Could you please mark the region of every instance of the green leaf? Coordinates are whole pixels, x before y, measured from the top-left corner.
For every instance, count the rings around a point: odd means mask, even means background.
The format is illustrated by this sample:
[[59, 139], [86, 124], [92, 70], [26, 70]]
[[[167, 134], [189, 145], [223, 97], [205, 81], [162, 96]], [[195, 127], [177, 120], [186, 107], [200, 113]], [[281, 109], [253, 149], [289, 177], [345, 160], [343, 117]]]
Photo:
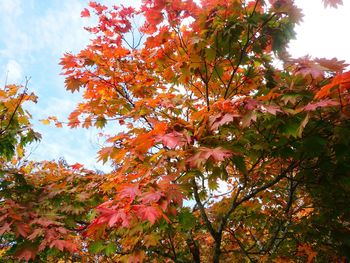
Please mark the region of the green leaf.
[[178, 216], [179, 222], [181, 226], [181, 229], [185, 231], [192, 229], [195, 225], [196, 221], [196, 219], [191, 212], [187, 209], [182, 211], [178, 214]]
[[99, 253], [105, 248], [102, 240], [99, 240], [94, 242], [89, 245], [89, 252], [94, 253], [92, 254], [97, 254]]
[[[217, 180], [221, 173], [221, 170], [217, 167], [216, 166], [213, 170], [213, 174], [209, 175], [208, 182], [209, 191], [210, 190], [217, 190], [219, 186]], [[220, 173], [216, 173], [215, 170], [218, 170], [219, 172]]]
[[110, 243], [105, 247], [105, 251], [104, 249], [106, 255], [109, 256], [113, 255], [114, 254], [115, 254], [117, 247], [115, 243]]
[[216, 50], [213, 48], [208, 48], [206, 49], [205, 50], [205, 54], [208, 61], [214, 61], [214, 60], [216, 56]]
[[291, 136], [295, 138], [300, 138], [302, 135], [302, 133], [309, 120], [309, 114], [305, 114], [307, 115], [300, 121], [300, 117], [289, 120], [281, 127], [282, 131], [282, 133], [289, 137]]
[[214, 77], [221, 78], [223, 75], [223, 68], [217, 65], [214, 66], [213, 75]]
[[95, 124], [96, 127], [98, 128], [102, 128], [106, 125], [107, 121], [103, 116], [99, 116], [96, 121]]
[[247, 172], [246, 166], [245, 163], [243, 156], [240, 156], [236, 155], [231, 158], [233, 163], [238, 170], [244, 174]]

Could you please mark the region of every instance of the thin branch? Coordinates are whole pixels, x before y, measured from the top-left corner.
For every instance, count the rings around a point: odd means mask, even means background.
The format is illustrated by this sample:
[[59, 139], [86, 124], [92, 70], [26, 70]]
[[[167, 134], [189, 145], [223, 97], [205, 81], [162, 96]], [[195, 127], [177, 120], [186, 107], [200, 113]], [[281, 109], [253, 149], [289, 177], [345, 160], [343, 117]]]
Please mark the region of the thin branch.
[[276, 14], [272, 14], [267, 20], [263, 22], [259, 28], [254, 32], [249, 37], [251, 28], [248, 25], [247, 37], [247, 41], [241, 50], [240, 55], [240, 56], [236, 65], [233, 70], [233, 72], [225, 90], [224, 98], [226, 99], [228, 95], [229, 89], [233, 81], [234, 76], [237, 72], [241, 64], [244, 57], [249, 46], [251, 41], [255, 38], [256, 33], [264, 27], [268, 22], [272, 20], [273, 16], [274, 18]]
[[200, 199], [198, 191], [198, 187], [195, 181], [195, 179], [192, 179], [191, 183], [192, 183], [194, 193], [194, 197], [200, 212], [201, 216], [204, 221], [207, 228], [212, 236], [216, 241], [217, 238], [217, 233], [213, 227], [205, 211], [205, 208], [202, 203]]
[[251, 262], [255, 262], [250, 256], [248, 251], [245, 248], [242, 242], [238, 239], [234, 233], [232, 235], [234, 239], [235, 239], [241, 250], [244, 254], [250, 261]]
[[9, 120], [8, 123], [5, 128], [0, 131], [0, 135], [3, 135], [9, 128], [10, 127], [13, 120], [19, 108], [23, 101], [25, 96], [28, 89], [28, 83], [30, 79], [31, 78], [26, 78], [26, 82], [24, 90], [20, 97], [19, 101], [11, 115]]
[[248, 200], [254, 197], [259, 193], [269, 188], [277, 183], [286, 176], [287, 172], [288, 173], [296, 167], [297, 163], [298, 162], [292, 161], [290, 165], [273, 180], [254, 190], [249, 194], [245, 196], [241, 199], [238, 202], [236, 197], [239, 195], [236, 195], [235, 200], [233, 200], [232, 204], [230, 209], [222, 219], [220, 224], [219, 231], [223, 230], [226, 224], [228, 219], [230, 216], [239, 205]]

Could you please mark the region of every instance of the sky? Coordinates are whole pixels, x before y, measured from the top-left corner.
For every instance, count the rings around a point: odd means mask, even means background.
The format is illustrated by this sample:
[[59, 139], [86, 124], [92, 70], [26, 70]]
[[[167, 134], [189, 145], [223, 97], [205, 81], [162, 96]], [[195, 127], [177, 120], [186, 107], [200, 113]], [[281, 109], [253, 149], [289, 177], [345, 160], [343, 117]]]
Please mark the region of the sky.
[[[25, 84], [25, 77], [30, 77], [29, 90], [34, 91], [39, 98], [38, 103], [29, 107], [33, 120], [34, 128], [43, 135], [42, 141], [29, 148], [30, 158], [37, 160], [51, 160], [63, 157], [70, 163], [83, 163], [91, 169], [104, 169], [102, 165], [96, 162], [97, 152], [103, 142], [95, 135], [101, 131], [93, 129], [74, 129], [64, 128], [58, 129], [52, 126], [44, 126], [39, 120], [52, 115], [56, 116], [60, 119], [65, 119], [74, 108], [80, 98], [79, 94], [72, 94], [64, 89], [64, 77], [60, 75], [61, 69], [58, 64], [60, 59], [65, 52], [77, 53], [88, 44], [90, 35], [82, 28], [88, 26], [89, 20], [80, 17], [81, 10], [87, 6], [88, 0], [0, 0], [0, 85], [7, 83]], [[297, 5], [304, 10], [304, 21], [296, 29], [298, 39], [291, 41], [289, 50], [293, 57], [298, 57], [309, 55], [316, 57], [337, 58], [347, 61], [350, 65], [350, 35], [346, 33], [350, 23], [350, 0], [344, 0], [344, 5], [338, 9], [324, 9], [321, 0], [296, 0]], [[104, 0], [99, 2], [107, 4], [126, 4], [138, 5], [141, 0]], [[114, 129], [119, 127], [108, 127]]]

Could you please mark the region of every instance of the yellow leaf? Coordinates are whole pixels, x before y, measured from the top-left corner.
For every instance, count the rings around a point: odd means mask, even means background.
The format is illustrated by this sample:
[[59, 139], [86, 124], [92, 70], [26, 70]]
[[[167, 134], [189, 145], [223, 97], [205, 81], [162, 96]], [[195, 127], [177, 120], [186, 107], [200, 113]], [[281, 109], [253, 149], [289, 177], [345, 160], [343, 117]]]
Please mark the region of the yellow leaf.
[[23, 156], [23, 152], [24, 152], [22, 147], [21, 146], [17, 146], [16, 150], [17, 152], [18, 158], [22, 158]]
[[49, 125], [50, 123], [51, 122], [47, 119], [44, 119], [40, 120], [41, 123], [45, 125]]

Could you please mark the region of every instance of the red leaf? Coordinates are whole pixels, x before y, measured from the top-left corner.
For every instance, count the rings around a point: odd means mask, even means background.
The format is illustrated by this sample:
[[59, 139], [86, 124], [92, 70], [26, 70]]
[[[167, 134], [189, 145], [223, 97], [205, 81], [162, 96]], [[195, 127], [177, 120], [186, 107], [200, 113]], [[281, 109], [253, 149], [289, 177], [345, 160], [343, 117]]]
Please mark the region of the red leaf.
[[120, 199], [127, 198], [128, 198], [131, 203], [135, 198], [136, 196], [140, 194], [139, 187], [137, 184], [123, 184], [117, 188], [118, 193], [119, 192], [118, 196]]
[[267, 112], [273, 115], [276, 115], [278, 111], [279, 112], [283, 112], [279, 106], [269, 105], [265, 105], [261, 106], [262, 113], [263, 112]]
[[230, 113], [225, 113], [223, 114], [222, 113], [212, 116], [209, 117], [209, 122], [210, 130], [212, 131], [216, 130], [221, 126], [231, 122], [237, 117], [240, 117], [240, 115], [236, 114], [235, 115]]
[[140, 199], [141, 202], [145, 204], [154, 203], [158, 202], [162, 195], [160, 192], [153, 190], [152, 191], [144, 193]]
[[73, 168], [71, 169], [78, 170], [83, 167], [83, 165], [78, 163], [76, 163], [70, 166]]
[[245, 108], [248, 110], [253, 110], [257, 109], [257, 108], [260, 104], [257, 100], [253, 99], [249, 99], [245, 101]]
[[344, 60], [338, 60], [335, 58], [330, 59], [322, 58], [316, 58], [315, 61], [320, 65], [323, 67], [327, 68], [328, 70], [338, 72], [342, 72], [348, 65], [347, 63], [346, 65]]
[[90, 13], [88, 9], [86, 8], [82, 10], [84, 11], [81, 12], [81, 17], [90, 17]]
[[29, 240], [33, 240], [39, 236], [41, 236], [43, 234], [43, 230], [39, 228], [37, 229], [35, 229], [32, 234], [27, 237]]
[[5, 223], [0, 229], [0, 235], [2, 235], [7, 232], [10, 232], [11, 230], [11, 226], [10, 228], [11, 224], [12, 223]]
[[27, 237], [29, 230], [30, 232], [30, 227], [26, 224], [18, 224], [20, 223], [16, 224], [18, 234], [19, 234], [24, 237]]
[[108, 226], [110, 227], [114, 226], [117, 222], [120, 223], [121, 223], [121, 225], [125, 227], [129, 226], [129, 221], [125, 212], [123, 212], [125, 211], [121, 209], [112, 215], [111, 216], [108, 222]]
[[179, 185], [173, 184], [168, 180], [163, 180], [159, 182], [158, 185], [162, 190], [165, 194], [165, 198], [167, 199], [169, 203], [173, 203], [177, 204], [182, 205], [182, 204], [184, 197], [178, 186]]
[[15, 254], [18, 259], [21, 260], [23, 259], [24, 260], [28, 262], [28, 261], [32, 259], [34, 260], [36, 256], [37, 252], [37, 249], [35, 247], [29, 246], [30, 247], [25, 247], [17, 251], [16, 252]]
[[36, 224], [40, 225], [44, 227], [47, 227], [51, 225], [57, 225], [62, 224], [48, 219], [42, 218], [37, 218], [39, 219], [34, 219], [31, 223], [31, 225]]
[[339, 6], [337, 5], [342, 5], [343, 3], [343, 1], [341, 0], [323, 0], [324, 4], [325, 7], [329, 7], [328, 6], [336, 8]]
[[313, 111], [320, 107], [324, 107], [335, 106], [339, 105], [339, 102], [329, 99], [327, 100], [323, 100], [315, 103], [311, 103], [307, 104], [304, 108], [305, 111]]
[[223, 161], [227, 158], [233, 155], [231, 154], [234, 154], [230, 151], [219, 147], [212, 149], [213, 148], [200, 147], [195, 155], [191, 157], [187, 160], [191, 167], [199, 167], [209, 159], [211, 159], [215, 162]]
[[171, 149], [176, 148], [177, 146], [181, 147], [185, 145], [190, 143], [190, 138], [186, 138], [186, 136], [182, 133], [174, 131], [173, 132], [160, 136], [158, 136], [158, 140], [161, 141], [162, 141], [163, 145]]
[[143, 220], [148, 220], [153, 225], [156, 221], [158, 219], [162, 217], [162, 213], [160, 209], [156, 207], [150, 206], [139, 205], [135, 205], [134, 208], [136, 208], [137, 213], [138, 213]]
[[102, 12], [108, 9], [105, 5], [102, 5], [93, 1], [92, 0], [89, 4], [90, 7], [95, 9], [98, 15], [99, 13], [99, 16]]
[[65, 249], [72, 253], [76, 251], [77, 251], [77, 246], [72, 241], [60, 240], [55, 240], [50, 244], [50, 248], [54, 247], [60, 250], [60, 251], [64, 251]]

